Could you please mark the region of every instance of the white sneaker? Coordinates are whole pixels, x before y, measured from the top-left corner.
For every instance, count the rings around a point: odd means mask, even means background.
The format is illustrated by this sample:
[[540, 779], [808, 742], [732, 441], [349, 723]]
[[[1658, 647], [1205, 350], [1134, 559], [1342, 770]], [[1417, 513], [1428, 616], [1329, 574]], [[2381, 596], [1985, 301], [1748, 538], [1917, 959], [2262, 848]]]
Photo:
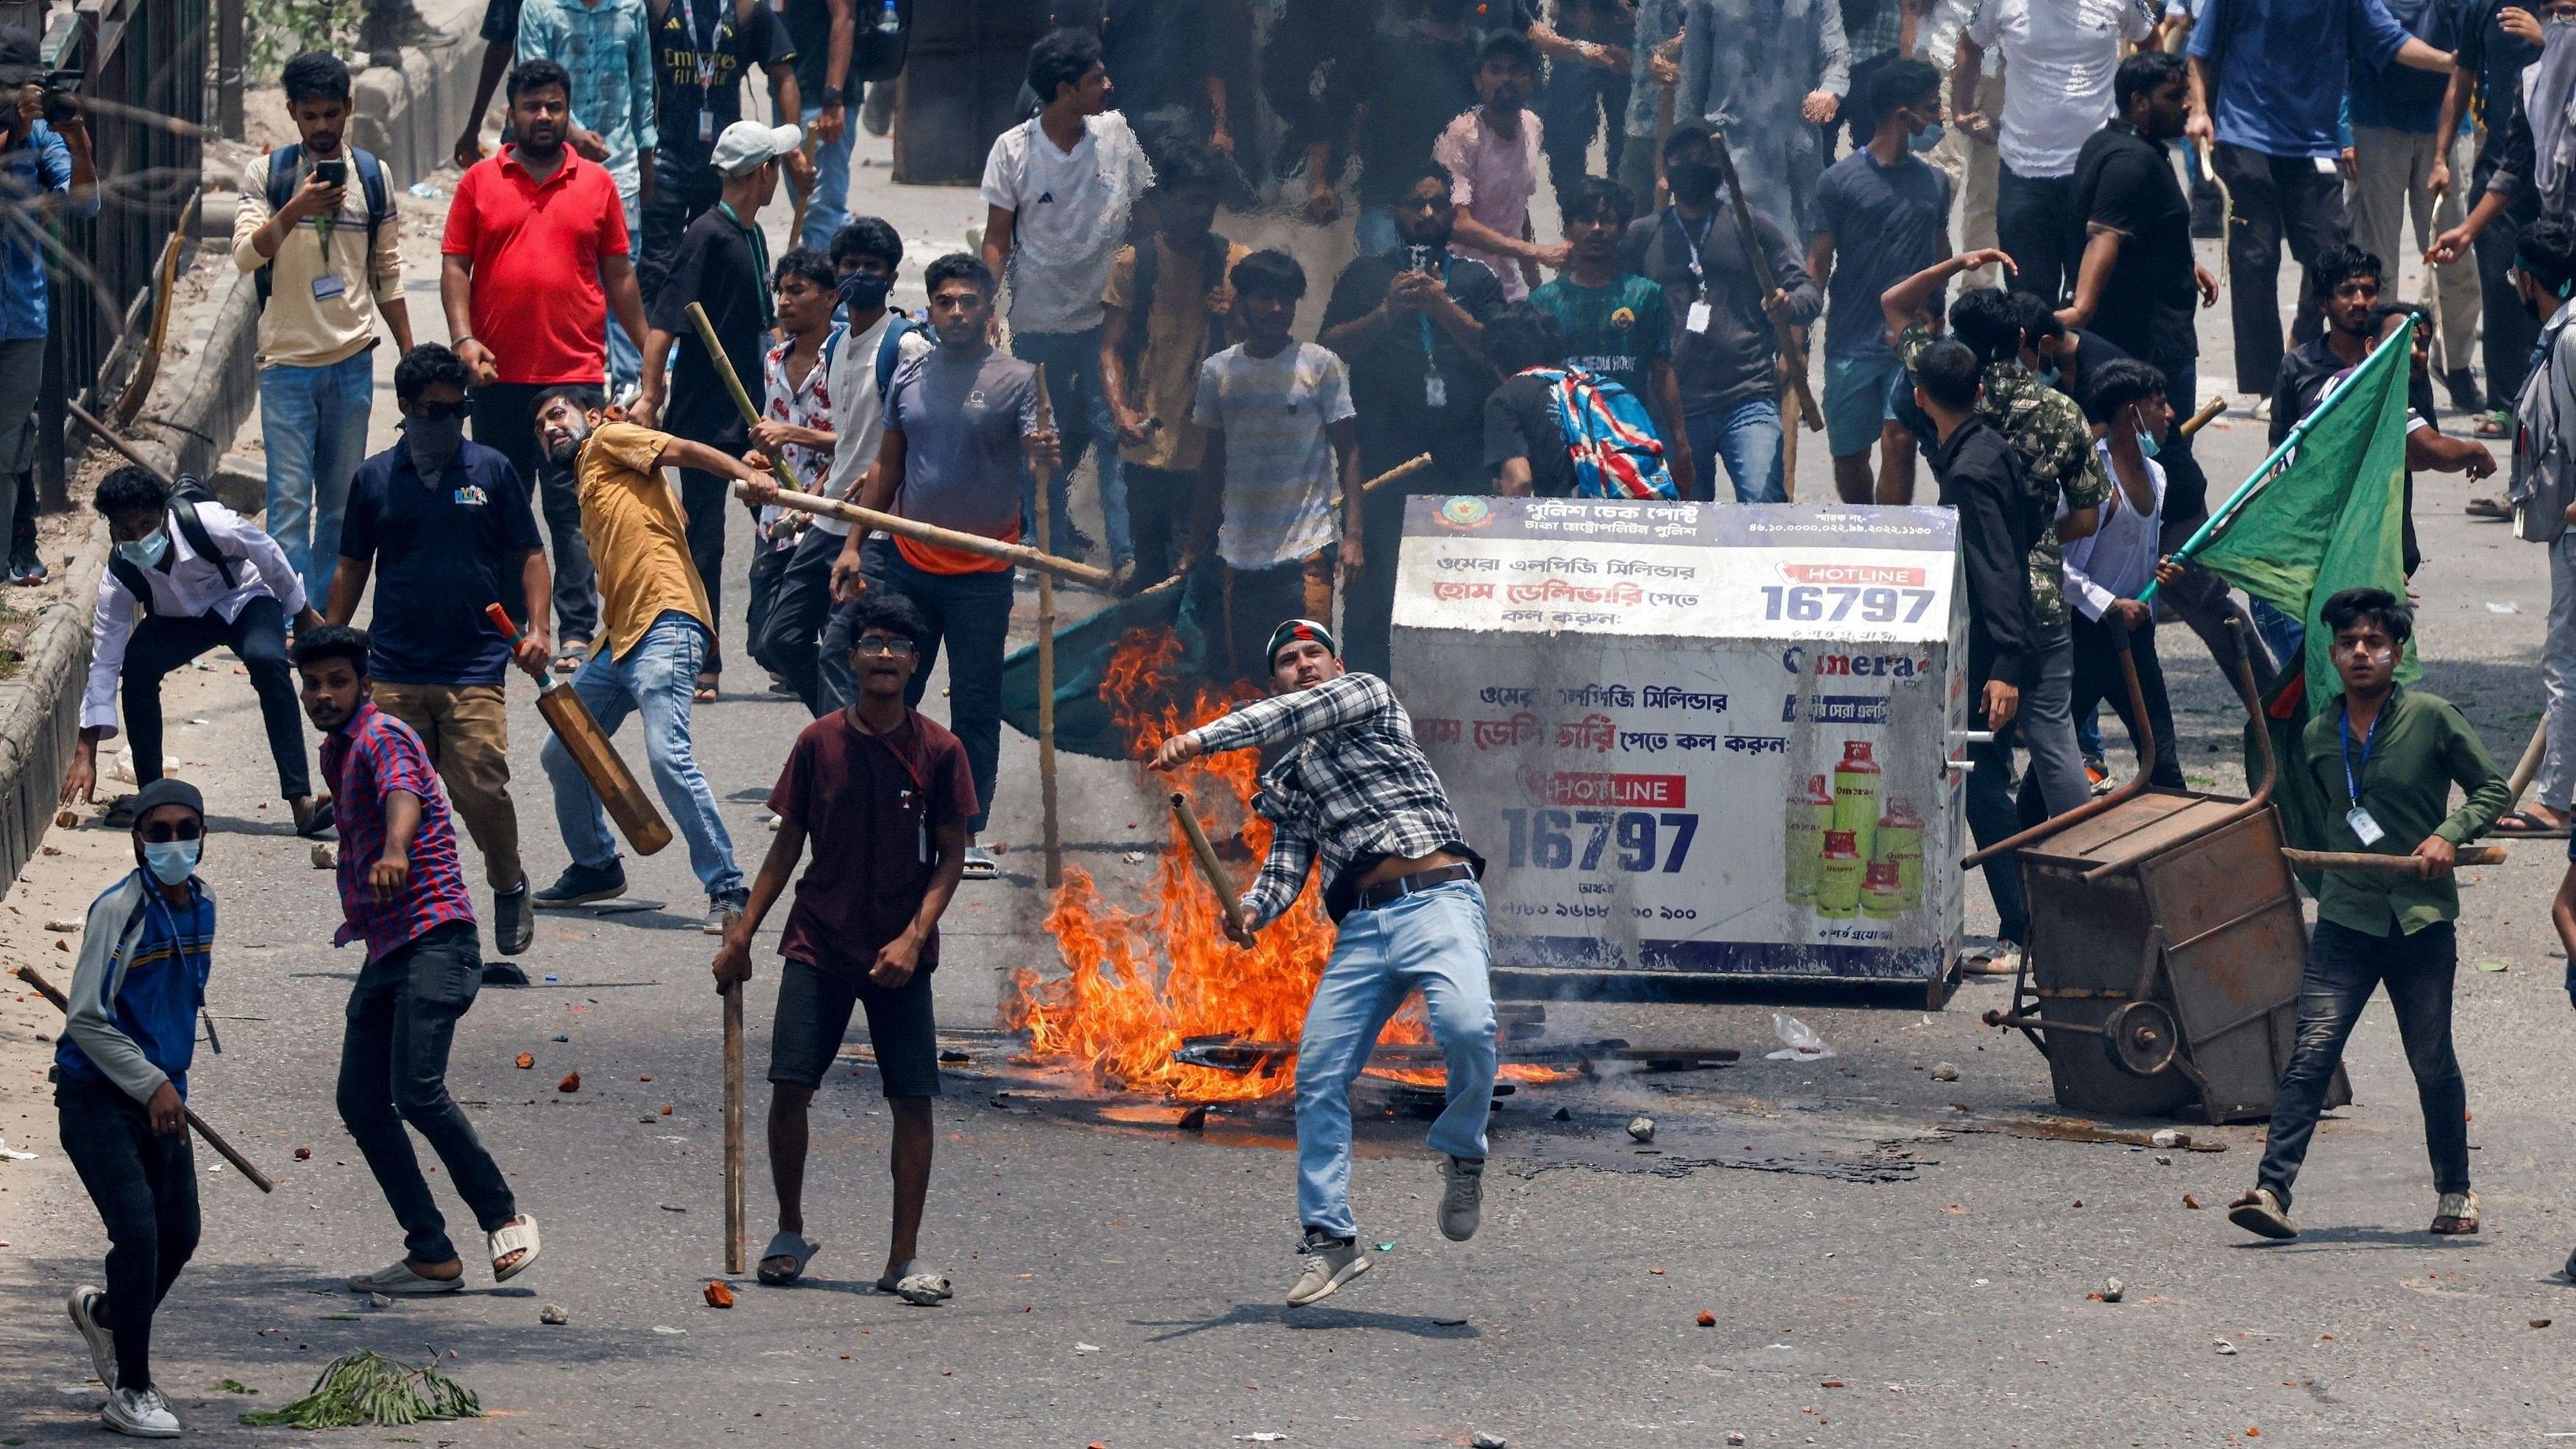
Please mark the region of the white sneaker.
[[1369, 1269], [1372, 1260], [1358, 1249], [1356, 1241], [1342, 1242], [1310, 1232], [1301, 1251], [1307, 1267], [1286, 1301], [1289, 1306], [1304, 1306], [1320, 1300]]
[[1448, 1240], [1463, 1242], [1473, 1237], [1480, 1222], [1481, 1179], [1485, 1164], [1482, 1159], [1472, 1160], [1445, 1155], [1439, 1169], [1445, 1184], [1438, 1216], [1440, 1230]]
[[96, 1306], [106, 1295], [94, 1285], [83, 1284], [73, 1289], [66, 1299], [66, 1310], [87, 1344], [98, 1380], [112, 1392], [117, 1386], [117, 1364], [112, 1331], [96, 1319]]
[[176, 1438], [182, 1435], [182, 1426], [157, 1388], [147, 1387], [139, 1390], [122, 1388], [111, 1391], [102, 1409], [102, 1421], [109, 1428], [130, 1436], [156, 1438]]

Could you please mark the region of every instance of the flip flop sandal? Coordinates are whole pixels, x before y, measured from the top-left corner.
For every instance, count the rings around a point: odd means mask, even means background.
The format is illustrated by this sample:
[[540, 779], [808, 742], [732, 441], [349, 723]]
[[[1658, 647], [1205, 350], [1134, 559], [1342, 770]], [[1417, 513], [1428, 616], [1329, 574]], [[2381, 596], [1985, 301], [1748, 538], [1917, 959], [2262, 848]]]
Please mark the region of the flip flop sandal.
[[[541, 1245], [537, 1221], [531, 1216], [523, 1214], [516, 1219], [493, 1231], [487, 1241], [496, 1283], [504, 1283], [524, 1272], [538, 1257]], [[515, 1265], [504, 1270], [499, 1262], [509, 1252], [524, 1250]]]
[[[763, 1252], [757, 1274], [758, 1282], [773, 1286], [789, 1286], [799, 1280], [813, 1257], [820, 1251], [821, 1243], [782, 1230], [774, 1236]], [[772, 1259], [788, 1259], [794, 1265], [783, 1273], [772, 1270], [768, 1265]]]
[[561, 674], [575, 673], [586, 662], [591, 650], [590, 641], [568, 641], [558, 650], [551, 666], [554, 673]]
[[2489, 834], [2502, 837], [2541, 838], [2565, 838], [2569, 833], [2569, 826], [2554, 825], [2527, 810], [2518, 809], [2501, 817], [2490, 827]]
[[102, 819], [102, 824], [113, 829], [131, 829], [136, 819], [136, 795], [127, 795], [114, 798], [109, 805]]
[[300, 837], [310, 839], [321, 839], [336, 828], [335, 802], [328, 796], [317, 798], [313, 803], [310, 814], [296, 829], [295, 833]]
[[2437, 1205], [2437, 1213], [2428, 1230], [2435, 1235], [2471, 1235], [2480, 1231], [2475, 1192], [2442, 1194]]
[[372, 1273], [352, 1276], [345, 1280], [345, 1285], [352, 1293], [378, 1293], [390, 1296], [433, 1296], [460, 1291], [464, 1284], [463, 1275], [446, 1279], [431, 1278], [417, 1273], [402, 1259]]
[[923, 1268], [916, 1260], [905, 1263], [899, 1271], [882, 1276], [874, 1285], [878, 1291], [895, 1295], [916, 1306], [933, 1306], [954, 1296], [951, 1281], [945, 1273]]
[[2512, 510], [2504, 503], [2494, 498], [2472, 498], [2464, 507], [2464, 513], [2469, 516], [2497, 520], [2511, 520]]
[[2480, 438], [2499, 439], [2511, 437], [2514, 431], [2513, 414], [2509, 411], [2497, 410], [2482, 415], [2473, 428], [2473, 435]]
[[997, 859], [979, 846], [971, 846], [965, 851], [961, 868], [962, 879], [988, 880], [997, 878], [1000, 873], [1000, 866]]

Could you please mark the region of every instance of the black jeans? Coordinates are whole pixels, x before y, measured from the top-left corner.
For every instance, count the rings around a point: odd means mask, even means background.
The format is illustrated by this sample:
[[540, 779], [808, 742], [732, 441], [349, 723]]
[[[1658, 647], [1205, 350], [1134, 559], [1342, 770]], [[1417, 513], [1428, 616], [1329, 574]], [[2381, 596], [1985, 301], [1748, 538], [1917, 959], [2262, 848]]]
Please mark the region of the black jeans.
[[2274, 1192], [2285, 1210], [2291, 1202], [2291, 1186], [2304, 1160], [2330, 1082], [2349, 1035], [2376, 986], [2384, 981], [2419, 1094], [2437, 1193], [2466, 1192], [2470, 1187], [2464, 1082], [2452, 1041], [2452, 1010], [2456, 955], [2455, 926], [2443, 921], [2408, 935], [2375, 936], [2321, 919], [2314, 928], [2301, 987], [2297, 1033], [2291, 1061], [2280, 1083], [2257, 1184]]
[[2074, 177], [2027, 177], [2016, 174], [2009, 165], [1999, 165], [1996, 219], [1998, 245], [2013, 258], [2018, 270], [2007, 275], [2010, 289], [2039, 295], [2053, 307], [2063, 302], [2078, 262], [2067, 220], [2074, 214]]
[[403, 1126], [407, 1122], [427, 1139], [483, 1230], [489, 1233], [518, 1215], [512, 1191], [443, 1080], [457, 1022], [470, 1008], [480, 985], [482, 964], [476, 927], [470, 920], [445, 923], [364, 966], [349, 998], [337, 1091], [337, 1109], [405, 1232], [408, 1255], [413, 1262], [440, 1263], [458, 1256]]
[[2342, 176], [2330, 165], [2322, 172], [2311, 158], [2274, 156], [2221, 142], [2216, 146], [2213, 164], [2231, 199], [2232, 221], [2227, 239], [2237, 387], [2240, 392], [2269, 394], [2274, 389], [2283, 348], [2277, 301], [2277, 279], [2283, 242], [2305, 270], [2291, 338], [2304, 343], [2323, 332], [2323, 310], [2315, 294], [2314, 262], [2325, 252], [2348, 242], [2350, 232]]
[[[845, 537], [809, 525], [779, 566], [765, 616], [750, 637], [750, 649], [759, 664], [784, 676], [815, 718], [847, 705], [856, 688], [846, 660], [846, 644], [839, 657], [826, 657], [818, 643], [835, 610], [829, 590], [831, 568], [845, 545]], [[840, 703], [826, 703], [826, 679], [837, 674]]]
[[721, 635], [722, 572], [728, 505], [731, 498], [728, 480], [719, 475], [692, 469], [680, 469], [681, 499], [687, 518], [687, 539], [689, 550], [708, 600], [712, 641], [702, 672], [707, 675], [721, 674], [723, 665]]
[[678, 257], [682, 236], [688, 225], [721, 201], [721, 178], [710, 165], [682, 166], [658, 152], [655, 161], [655, 190], [652, 202], [642, 209], [642, 230], [637, 257], [638, 286], [648, 310]]
[[1187, 543], [1200, 475], [1196, 470], [1170, 470], [1127, 463], [1124, 468], [1131, 539], [1134, 551], [1134, 587], [1142, 590], [1171, 576]]
[[[2071, 610], [2074, 668], [2071, 711], [2078, 721], [2090, 717], [2099, 704], [2109, 702], [2129, 732], [2133, 746], [2144, 737], [2133, 710], [2113, 631], [2125, 628], [2113, 617], [2097, 622]], [[2150, 626], [2125, 632], [2155, 744], [2155, 762], [2149, 778], [2152, 785], [2180, 789], [2184, 784], [2171, 708], [2156, 649], [2156, 628]]]
[[[541, 391], [560, 384], [495, 383], [475, 388], [469, 396], [474, 440], [503, 453], [523, 480], [539, 478], [543, 462], [534, 431], [535, 400]], [[578, 531], [577, 502], [572, 513], [576, 535]], [[550, 523], [557, 518], [550, 505], [548, 515]], [[598, 379], [592, 385], [604, 385]]]
[[752, 561], [748, 572], [746, 625], [744, 635], [746, 651], [758, 661], [759, 647], [770, 618], [780, 583], [789, 566], [796, 540], [789, 540], [785, 546], [778, 546], [755, 530]]
[[557, 469], [549, 463], [540, 466], [538, 494], [552, 543], [553, 566], [554, 641], [560, 647], [566, 640], [587, 641], [598, 638], [600, 630], [600, 604], [596, 591], [596, 572], [581, 525], [576, 481], [569, 470]]
[[[2518, 238], [2531, 219], [2520, 203], [2506, 207], [2478, 236], [2473, 246], [2480, 270], [2482, 313], [2481, 342], [2489, 409], [2510, 408], [2527, 373], [2531, 354], [2541, 325], [2524, 310], [2511, 278], [2510, 268]], [[2474, 167], [2471, 198], [2482, 198], [2496, 168], [2483, 153]]]
[[105, 1260], [106, 1296], [96, 1315], [114, 1334], [119, 1385], [138, 1389], [152, 1385], [149, 1356], [152, 1316], [195, 1251], [201, 1233], [198, 1195], [188, 1128], [167, 1134], [154, 1133], [144, 1106], [110, 1083], [62, 1079], [56, 1089], [60, 1142], [102, 1217], [111, 1245]]
[[[2013, 740], [2019, 717], [1994, 733], [1992, 742], [1966, 745], [1966, 757], [1972, 767], [1964, 790], [1964, 810], [1975, 844], [1981, 849], [2016, 833], [2025, 826], [2015, 809]], [[1996, 856], [1983, 863], [1984, 876], [1998, 916], [1998, 936], [2019, 946], [2028, 940], [2028, 913], [2017, 851]], [[1983, 680], [1971, 678], [1972, 721], [1981, 720]], [[1984, 729], [1983, 723], [1972, 722], [1971, 729]]]
[[289, 801], [312, 793], [296, 684], [286, 653], [286, 621], [282, 604], [272, 596], [252, 598], [229, 624], [218, 614], [189, 617], [147, 616], [136, 624], [126, 649], [121, 684], [123, 709], [138, 784], [162, 778], [164, 754], [160, 685], [164, 676], [221, 644], [231, 647], [247, 669], [260, 704], [266, 736], [279, 778], [281, 796]]

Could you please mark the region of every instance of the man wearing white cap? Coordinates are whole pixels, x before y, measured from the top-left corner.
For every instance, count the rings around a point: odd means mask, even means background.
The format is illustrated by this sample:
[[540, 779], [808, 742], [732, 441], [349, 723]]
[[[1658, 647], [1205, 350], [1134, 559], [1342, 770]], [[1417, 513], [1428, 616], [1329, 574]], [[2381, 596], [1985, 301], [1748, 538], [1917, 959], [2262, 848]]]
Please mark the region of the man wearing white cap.
[[[703, 305], [737, 377], [759, 379], [774, 319], [770, 287], [771, 258], [756, 215], [777, 193], [781, 158], [794, 154], [802, 142], [802, 128], [736, 121], [719, 134], [710, 163], [723, 182], [718, 205], [688, 225], [670, 274], [652, 300], [645, 354], [643, 396], [633, 416], [637, 422], [738, 457], [751, 447], [745, 424], [686, 310], [692, 301]], [[718, 475], [683, 469], [682, 484], [690, 551], [711, 605], [719, 634], [726, 484]], [[712, 700], [723, 657], [711, 652], [700, 680], [699, 700]]]

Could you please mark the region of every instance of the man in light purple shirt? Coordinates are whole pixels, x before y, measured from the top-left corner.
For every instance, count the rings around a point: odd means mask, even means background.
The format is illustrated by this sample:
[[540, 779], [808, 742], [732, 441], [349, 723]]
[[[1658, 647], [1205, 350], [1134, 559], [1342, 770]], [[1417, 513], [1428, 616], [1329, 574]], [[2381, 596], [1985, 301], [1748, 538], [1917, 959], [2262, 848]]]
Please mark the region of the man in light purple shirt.
[[1564, 243], [1543, 248], [1534, 241], [1527, 206], [1535, 190], [1543, 156], [1541, 120], [1523, 107], [1537, 80], [1539, 61], [1535, 46], [1518, 32], [1502, 31], [1487, 40], [1480, 54], [1474, 81], [1482, 104], [1454, 118], [1434, 144], [1432, 154], [1454, 177], [1452, 199], [1457, 208], [1452, 251], [1488, 265], [1501, 281], [1508, 301], [1521, 301], [1540, 280], [1539, 267], [1563, 267], [1571, 250]]

